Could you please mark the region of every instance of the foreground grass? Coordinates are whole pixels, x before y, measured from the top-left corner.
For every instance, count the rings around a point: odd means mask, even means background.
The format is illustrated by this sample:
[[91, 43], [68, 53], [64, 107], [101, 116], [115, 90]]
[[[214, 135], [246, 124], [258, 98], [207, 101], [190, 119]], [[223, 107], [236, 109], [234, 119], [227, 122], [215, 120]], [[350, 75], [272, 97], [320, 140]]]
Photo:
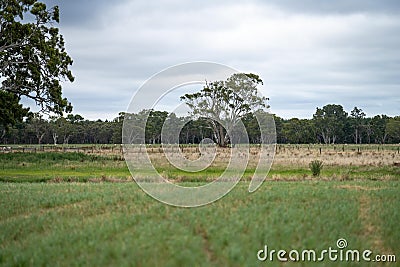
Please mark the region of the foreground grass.
[[[272, 250], [311, 249], [321, 251], [330, 247], [336, 248], [336, 241], [340, 238], [346, 238], [350, 249], [371, 250], [376, 254], [395, 254], [399, 262], [400, 232], [400, 169], [392, 163], [399, 161], [397, 150], [386, 155], [386, 160], [369, 161], [373, 152], [351, 155], [343, 161], [341, 154], [325, 155], [334, 157], [333, 163], [324, 166], [320, 178], [312, 178], [306, 163], [316, 155], [310, 154], [304, 161], [304, 155], [309, 154], [308, 148], [294, 149], [278, 154], [278, 163], [273, 165], [267, 180], [259, 190], [252, 194], [247, 193], [248, 181], [255, 169], [250, 166], [246, 171], [244, 178], [230, 194], [211, 205], [194, 209], [177, 208], [164, 205], [150, 198], [131, 181], [131, 176], [121, 155], [47, 152], [43, 153], [10, 153], [0, 154], [0, 266], [7, 266], [185, 266], [282, 266], [281, 262], [258, 262], [256, 253], [266, 245]], [[193, 186], [218, 177], [223, 171], [222, 167], [213, 167], [199, 173], [188, 173], [173, 168], [167, 164], [161, 164], [156, 168], [167, 178]], [[330, 263], [327, 259], [317, 265], [330, 266], [343, 266], [343, 262]], [[377, 263], [363, 262], [361, 266], [381, 266]], [[300, 262], [300, 266], [309, 266], [310, 262]], [[114, 183], [122, 180], [128, 183]]]
[[[266, 245], [273, 249], [312, 249], [321, 250], [336, 246], [336, 239], [345, 238], [351, 249], [371, 249], [375, 253], [397, 254], [399, 259], [400, 233], [398, 226], [400, 221], [400, 185], [398, 181], [326, 182], [267, 182], [254, 194], [247, 193], [247, 183], [241, 182], [230, 194], [213, 204], [195, 209], [176, 208], [162, 204], [150, 198], [133, 183], [86, 183], [32, 184], [0, 183], [0, 265], [9, 266], [56, 266], [129, 266], [281, 266], [279, 262], [258, 262], [256, 253]], [[343, 266], [343, 262], [332, 263], [326, 260], [318, 264], [328, 266]], [[376, 262], [369, 266], [379, 266]], [[303, 262], [304, 267], [311, 263]]]

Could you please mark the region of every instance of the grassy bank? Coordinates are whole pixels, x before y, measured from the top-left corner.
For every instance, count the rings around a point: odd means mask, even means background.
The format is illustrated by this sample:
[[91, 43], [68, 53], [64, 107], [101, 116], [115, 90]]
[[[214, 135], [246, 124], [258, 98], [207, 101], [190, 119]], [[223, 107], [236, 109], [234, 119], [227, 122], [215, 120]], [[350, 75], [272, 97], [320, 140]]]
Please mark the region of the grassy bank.
[[[127, 167], [122, 154], [103, 154], [75, 152], [49, 152], [27, 153], [16, 152], [18, 153], [0, 153], [0, 181], [7, 182], [49, 182], [72, 181], [86, 182], [91, 180], [114, 181], [118, 180], [131, 181], [132, 177]], [[320, 179], [327, 180], [400, 180], [400, 167], [395, 165], [400, 161], [400, 156], [396, 151], [388, 150], [374, 151], [366, 150], [362, 153], [354, 152], [345, 153], [329, 151], [320, 155], [318, 151], [310, 151], [305, 147], [299, 149], [286, 147], [284, 151], [277, 150], [274, 162], [267, 179], [272, 180], [306, 180], [313, 179], [308, 164], [315, 159], [323, 160], [324, 164]], [[203, 171], [194, 173], [180, 170], [171, 165], [161, 153], [150, 153], [150, 157], [154, 163], [157, 171], [167, 179], [172, 181], [195, 182], [209, 182], [221, 175], [226, 168], [228, 156], [226, 151], [222, 151], [217, 158], [217, 163]], [[255, 169], [258, 158], [256, 153], [252, 153], [243, 180], [250, 180]], [[190, 149], [186, 154], [194, 155]], [[139, 172], [132, 175], [140, 175]]]

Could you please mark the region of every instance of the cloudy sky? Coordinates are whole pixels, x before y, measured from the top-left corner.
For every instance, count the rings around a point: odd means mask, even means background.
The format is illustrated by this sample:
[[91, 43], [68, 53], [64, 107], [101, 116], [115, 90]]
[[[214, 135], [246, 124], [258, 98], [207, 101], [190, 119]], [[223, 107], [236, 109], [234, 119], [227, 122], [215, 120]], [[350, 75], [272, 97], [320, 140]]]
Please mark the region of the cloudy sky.
[[67, 49], [74, 61], [72, 70], [76, 78], [74, 83], [64, 85], [64, 95], [73, 103], [74, 111], [88, 119], [114, 119], [120, 111], [125, 111], [136, 90], [151, 76], [168, 67], [181, 63], [195, 61], [207, 61], [221, 63], [241, 71], [257, 73], [265, 82], [261, 92], [270, 97], [271, 111], [284, 118], [311, 118], [316, 108], [330, 103], [341, 104], [348, 112], [355, 106], [362, 108], [370, 117], [377, 114], [400, 115], [400, 2], [396, 0], [362, 0], [314, 1], [310, 0], [236, 1], [156, 1], [60, 0], [45, 0], [48, 6], [59, 5], [61, 10], [61, 22], [59, 26], [66, 40]]

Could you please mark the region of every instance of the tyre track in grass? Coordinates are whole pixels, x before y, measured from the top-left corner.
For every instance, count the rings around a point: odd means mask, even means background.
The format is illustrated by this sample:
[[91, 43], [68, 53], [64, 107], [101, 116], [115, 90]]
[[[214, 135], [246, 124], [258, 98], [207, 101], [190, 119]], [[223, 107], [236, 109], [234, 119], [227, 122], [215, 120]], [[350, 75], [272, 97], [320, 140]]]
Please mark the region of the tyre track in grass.
[[390, 248], [386, 247], [382, 238], [382, 231], [381, 227], [382, 223], [380, 218], [377, 214], [373, 214], [371, 211], [372, 201], [371, 197], [367, 192], [371, 190], [362, 190], [359, 200], [359, 218], [361, 222], [362, 226], [362, 231], [363, 235], [365, 235], [372, 246], [370, 249], [376, 254], [393, 254], [393, 252]]
[[346, 184], [346, 185], [335, 186], [341, 189], [357, 191], [359, 194], [358, 200], [359, 202], [359, 207], [358, 218], [360, 219], [362, 228], [360, 232], [365, 236], [372, 247], [368, 248], [375, 253], [386, 254], [394, 254], [392, 250], [386, 246], [385, 247], [384, 241], [382, 238], [382, 232], [383, 232], [381, 228], [382, 222], [379, 216], [373, 214], [371, 210], [372, 202], [370, 192], [382, 190], [387, 189], [387, 187], [375, 187], [355, 185]]
[[201, 237], [203, 245], [203, 250], [205, 255], [206, 255], [208, 262], [212, 263], [213, 261], [214, 263], [217, 258], [214, 252], [211, 248], [211, 245], [209, 241], [209, 237], [207, 232], [205, 228], [201, 226], [198, 226], [196, 229], [196, 233]]

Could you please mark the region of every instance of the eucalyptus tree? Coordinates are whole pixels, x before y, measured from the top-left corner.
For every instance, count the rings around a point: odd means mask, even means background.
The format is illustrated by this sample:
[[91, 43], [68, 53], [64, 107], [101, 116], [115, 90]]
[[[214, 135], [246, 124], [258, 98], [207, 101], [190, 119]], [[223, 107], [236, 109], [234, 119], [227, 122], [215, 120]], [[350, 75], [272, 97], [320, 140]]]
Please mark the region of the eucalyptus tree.
[[347, 116], [348, 114], [344, 110], [341, 105], [332, 104], [328, 104], [321, 108], [317, 108], [316, 112], [313, 117], [318, 134], [322, 137], [322, 141], [326, 144], [333, 144], [340, 141], [344, 139], [344, 132], [346, 124]]
[[267, 102], [268, 98], [259, 95], [257, 86], [263, 83], [259, 76], [255, 74], [236, 73], [231, 76], [225, 81], [221, 81], [207, 82], [203, 89], [198, 92], [191, 94], [186, 94], [180, 98], [186, 102], [187, 106], [191, 109], [191, 115], [195, 118], [201, 118], [206, 119], [213, 131], [214, 138], [219, 146], [223, 147], [227, 146], [230, 141], [229, 133], [234, 129], [238, 122], [252, 111], [268, 107]]
[[351, 124], [352, 127], [354, 132], [353, 134], [354, 136], [354, 140], [355, 144], [362, 143], [362, 133], [364, 125], [364, 119], [366, 115], [362, 110], [356, 107], [354, 107], [350, 114]]
[[0, 99], [0, 110], [9, 110], [9, 112], [0, 112], [0, 122], [4, 125], [13, 125], [27, 115], [27, 111], [19, 103], [23, 97], [31, 99], [40, 106], [42, 111], [60, 115], [64, 112], [70, 112], [72, 108], [71, 103], [62, 96], [62, 81], [68, 81], [73, 82], [74, 78], [69, 68], [73, 62], [65, 49], [65, 41], [55, 24], [59, 22], [59, 10], [58, 5], [48, 9], [46, 5], [36, 0], [0, 0]]

